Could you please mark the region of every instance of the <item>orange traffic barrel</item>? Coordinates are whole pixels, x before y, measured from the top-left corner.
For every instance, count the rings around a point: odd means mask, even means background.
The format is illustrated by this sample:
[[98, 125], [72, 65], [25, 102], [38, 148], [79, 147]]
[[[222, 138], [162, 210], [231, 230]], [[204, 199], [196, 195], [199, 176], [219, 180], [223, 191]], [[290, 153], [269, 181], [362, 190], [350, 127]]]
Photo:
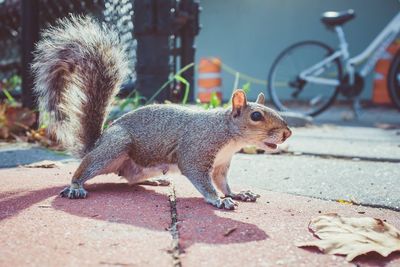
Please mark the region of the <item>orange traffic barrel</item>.
[[215, 94], [222, 101], [222, 96], [221, 87], [222, 83], [221, 78], [221, 60], [217, 58], [202, 58], [199, 63], [198, 68], [198, 92], [197, 96], [200, 102], [205, 103], [210, 102], [212, 94]]
[[387, 77], [389, 73], [390, 65], [393, 58], [396, 53], [400, 48], [400, 41], [395, 41], [387, 48], [382, 58], [378, 60], [375, 66], [374, 74], [373, 89], [373, 104], [390, 104], [392, 103], [387, 86]]

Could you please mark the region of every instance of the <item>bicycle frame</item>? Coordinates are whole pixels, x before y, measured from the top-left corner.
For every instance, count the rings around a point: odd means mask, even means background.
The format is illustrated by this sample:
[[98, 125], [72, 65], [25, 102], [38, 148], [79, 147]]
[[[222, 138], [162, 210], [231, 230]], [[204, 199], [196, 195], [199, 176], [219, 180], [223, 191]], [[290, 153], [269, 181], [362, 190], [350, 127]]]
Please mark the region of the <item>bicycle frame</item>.
[[341, 58], [345, 63], [346, 71], [349, 76], [349, 83], [354, 84], [355, 66], [360, 64], [367, 59], [368, 59], [359, 72], [359, 74], [363, 77], [367, 76], [371, 71], [374, 66], [384, 53], [387, 48], [394, 40], [400, 32], [400, 11], [369, 45], [365, 50], [355, 57], [350, 58], [348, 49], [348, 45], [342, 27], [336, 25], [335, 30], [338, 36], [339, 42], [339, 50], [335, 51], [333, 54], [305, 70], [300, 73], [300, 78], [308, 82], [333, 86], [340, 86], [341, 81], [337, 79], [333, 79], [318, 77], [330, 63]]

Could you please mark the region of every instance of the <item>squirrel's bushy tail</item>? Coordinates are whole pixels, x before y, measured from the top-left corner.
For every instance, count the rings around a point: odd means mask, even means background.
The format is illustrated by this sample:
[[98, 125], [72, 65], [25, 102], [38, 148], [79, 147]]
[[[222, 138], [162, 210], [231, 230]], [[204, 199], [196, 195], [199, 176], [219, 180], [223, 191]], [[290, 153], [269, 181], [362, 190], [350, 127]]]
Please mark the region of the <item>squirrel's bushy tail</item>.
[[110, 105], [127, 73], [127, 62], [124, 50], [119, 41], [117, 33], [101, 25], [89, 17], [71, 17], [59, 20], [55, 26], [45, 30], [42, 34], [42, 39], [37, 45], [35, 53], [34, 62], [32, 66], [35, 82], [34, 90], [37, 94], [41, 113], [41, 121], [47, 121], [50, 132], [55, 134], [58, 140], [72, 153], [81, 157], [91, 150], [102, 132], [104, 122], [109, 112]]

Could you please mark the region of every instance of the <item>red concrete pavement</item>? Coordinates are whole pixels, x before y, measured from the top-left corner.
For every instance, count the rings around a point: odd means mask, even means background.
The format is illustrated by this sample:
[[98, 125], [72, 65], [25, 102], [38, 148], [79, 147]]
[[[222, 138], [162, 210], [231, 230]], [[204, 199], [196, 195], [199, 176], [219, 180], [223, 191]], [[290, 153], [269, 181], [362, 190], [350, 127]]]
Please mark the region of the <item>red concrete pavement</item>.
[[58, 197], [58, 193], [69, 181], [72, 171], [76, 168], [75, 164], [56, 169], [33, 169], [21, 168], [0, 170], [0, 266], [145, 266], [169, 266], [172, 258], [168, 252], [170, 248], [172, 239], [168, 229], [170, 225], [170, 210], [168, 198], [168, 188], [158, 188], [130, 187], [120, 181], [117, 176], [107, 176], [95, 178], [88, 188], [90, 196], [83, 200], [71, 200]]
[[[175, 184], [177, 193], [177, 205], [181, 246], [185, 253], [181, 255], [183, 266], [355, 266], [346, 262], [343, 256], [324, 255], [316, 249], [302, 249], [295, 246], [295, 242], [315, 239], [307, 227], [310, 219], [322, 214], [334, 212], [344, 216], [367, 216], [385, 219], [400, 230], [400, 214], [392, 211], [347, 205], [303, 197], [254, 189], [254, 191], [262, 196], [256, 203], [248, 203], [240, 202], [237, 210], [230, 212], [209, 208], [186, 178], [176, 178]], [[400, 266], [400, 253], [394, 253], [387, 259], [375, 254], [360, 257], [354, 262], [363, 266]], [[234, 186], [238, 191], [251, 188], [244, 186]]]
[[[88, 183], [89, 198], [82, 200], [67, 200], [56, 195], [68, 182], [77, 164], [67, 164], [58, 169], [39, 169], [17, 168], [0, 170], [0, 266], [171, 266], [173, 256], [169, 253], [172, 242], [172, 236], [168, 229], [171, 223], [170, 204], [168, 198], [172, 187], [129, 186], [114, 175], [98, 177]], [[178, 226], [182, 251], [180, 257], [183, 266], [351, 266], [340, 256], [325, 255], [314, 249], [299, 249], [293, 244], [298, 241], [310, 240], [314, 238], [307, 228], [310, 219], [321, 214], [333, 212], [348, 216], [368, 216], [382, 218], [400, 229], [400, 218], [399, 213], [392, 211], [345, 205], [332, 202], [253, 189], [262, 196], [256, 203], [240, 203], [237, 211], [225, 211], [216, 209], [205, 203], [200, 195], [184, 177], [173, 177], [177, 200]], [[356, 263], [366, 266], [400, 266], [400, 253], [395, 253], [386, 259], [374, 254], [358, 258]], [[250, 189], [236, 185], [235, 189]]]

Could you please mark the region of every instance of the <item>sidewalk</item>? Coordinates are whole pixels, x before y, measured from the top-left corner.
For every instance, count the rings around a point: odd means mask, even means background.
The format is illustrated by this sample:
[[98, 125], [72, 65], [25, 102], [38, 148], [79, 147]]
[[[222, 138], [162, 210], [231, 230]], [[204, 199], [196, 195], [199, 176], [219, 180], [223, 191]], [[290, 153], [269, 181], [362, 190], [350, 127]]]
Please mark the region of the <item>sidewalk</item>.
[[336, 104], [330, 107], [325, 111], [314, 119], [314, 122], [318, 124], [332, 124], [346, 126], [373, 127], [379, 124], [388, 124], [393, 125], [400, 126], [400, 111], [399, 111], [393, 107], [379, 106], [374, 106], [370, 104], [368, 106], [364, 105], [363, 109], [361, 109], [359, 119], [355, 118], [350, 104], [342, 104], [338, 105]]
[[[323, 125], [294, 129], [293, 137], [288, 140], [287, 153], [276, 155], [235, 155], [229, 175], [231, 186], [237, 190], [251, 189], [262, 196], [256, 203], [240, 203], [236, 211], [218, 210], [207, 204], [186, 178], [179, 176], [173, 177], [173, 182], [169, 187], [129, 186], [116, 175], [98, 176], [88, 183], [89, 198], [82, 200], [71, 200], [58, 197], [58, 192], [67, 185], [78, 163], [66, 156], [31, 146], [0, 143], [0, 236], [0, 266], [230, 266], [400, 266], [400, 252], [394, 253], [386, 259], [373, 253], [357, 258], [353, 263], [347, 263], [343, 257], [322, 254], [315, 249], [302, 249], [295, 246], [296, 242], [315, 239], [307, 227], [311, 218], [327, 213], [334, 212], [344, 216], [366, 216], [380, 218], [400, 229], [400, 192], [398, 188], [400, 173], [400, 138], [399, 129], [385, 130], [354, 124], [346, 127]], [[46, 159], [62, 162], [59, 168], [28, 168], [14, 166], [39, 161]], [[352, 201], [355, 205], [339, 204], [337, 200]]]
[[[255, 203], [241, 203], [236, 211], [228, 211], [218, 210], [206, 204], [190, 183], [183, 177], [174, 177], [174, 184], [168, 187], [128, 186], [113, 175], [99, 177], [88, 184], [90, 195], [86, 200], [70, 200], [58, 197], [57, 194], [68, 182], [71, 173], [78, 164], [70, 163], [64, 165], [59, 169], [45, 169], [17, 168], [0, 170], [2, 180], [0, 210], [0, 235], [4, 237], [0, 241], [0, 266], [7, 266], [144, 266], [172, 266], [174, 253], [183, 266], [323, 266], [352, 266], [339, 256], [324, 255], [315, 250], [306, 250], [295, 247], [294, 242], [313, 239], [307, 228], [310, 218], [326, 213], [334, 212], [348, 216], [360, 216], [359, 212], [365, 212], [365, 216], [381, 218], [400, 228], [399, 213], [392, 211], [342, 204], [252, 188], [263, 196]], [[387, 259], [372, 255], [360, 257], [356, 262], [373, 266], [374, 262], [394, 266], [400, 264], [400, 254], [395, 254]], [[171, 222], [171, 204], [176, 200], [176, 207], [172, 211], [178, 218], [178, 235], [179, 247], [174, 247], [174, 235], [170, 230]], [[235, 184], [236, 189], [249, 189], [249, 187]]]
[[171, 257], [167, 252], [171, 243], [171, 236], [168, 230], [170, 223], [170, 210], [168, 198], [168, 188], [150, 188], [136, 187], [132, 188], [123, 183], [116, 177], [98, 177], [93, 185], [87, 187], [91, 193], [90, 197], [84, 200], [70, 201], [57, 196], [59, 191], [66, 185], [77, 164], [69, 164], [57, 169], [37, 169], [17, 168], [0, 170], [1, 183], [0, 222], [0, 260], [0, 266], [110, 266], [114, 265], [143, 266], [171, 266]]

